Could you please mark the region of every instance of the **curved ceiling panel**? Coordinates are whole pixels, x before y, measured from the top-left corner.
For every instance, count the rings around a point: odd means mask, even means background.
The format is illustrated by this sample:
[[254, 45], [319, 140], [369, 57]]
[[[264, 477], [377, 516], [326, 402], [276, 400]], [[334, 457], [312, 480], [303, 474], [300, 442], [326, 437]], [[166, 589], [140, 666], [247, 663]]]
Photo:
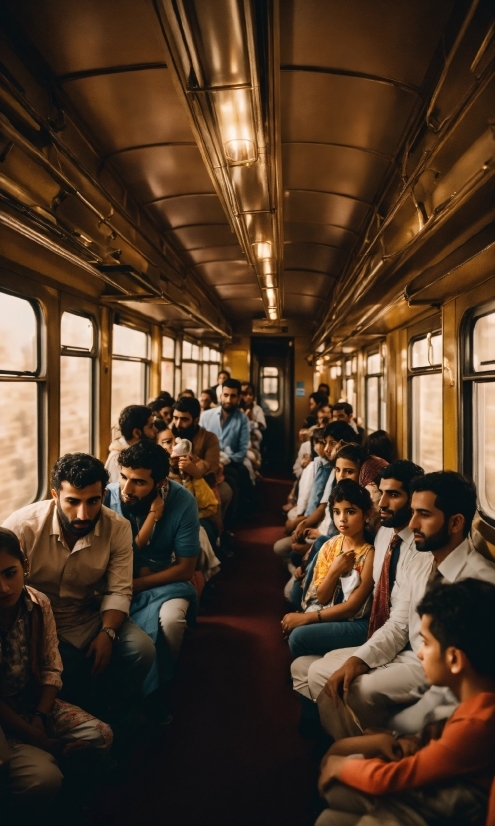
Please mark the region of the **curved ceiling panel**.
[[230, 246], [237, 240], [228, 223], [225, 222], [221, 224], [217, 224], [188, 226], [173, 230], [173, 234], [179, 241], [184, 248], [190, 251], [198, 249], [209, 248], [213, 246]]
[[342, 253], [334, 248], [322, 245], [303, 243], [284, 243], [284, 266], [288, 268], [303, 269], [310, 271], [325, 272], [331, 272], [335, 275], [335, 270], [339, 270], [339, 265], [342, 259]]
[[226, 216], [216, 193], [210, 193], [167, 197], [148, 206], [149, 210], [159, 214], [172, 228], [196, 224], [220, 223], [226, 220]]
[[307, 295], [299, 293], [295, 294], [284, 292], [284, 308], [288, 317], [306, 317], [308, 321], [308, 334], [310, 331], [311, 322], [315, 319], [315, 314], [319, 312], [322, 306], [323, 301], [311, 295]]
[[253, 269], [246, 261], [238, 260], [232, 260], [228, 261], [218, 261], [196, 265], [196, 270], [204, 278], [207, 283], [217, 285], [225, 284], [249, 282], [257, 283], [255, 274]]
[[253, 317], [262, 317], [265, 315], [263, 307], [263, 302], [260, 296], [259, 298], [245, 298], [222, 300], [221, 305], [228, 315], [241, 319], [249, 319]]
[[305, 189], [345, 194], [363, 201], [371, 203], [390, 163], [387, 157], [353, 148], [321, 144], [310, 144], [294, 143], [284, 145], [282, 149], [284, 185], [286, 189]]
[[367, 205], [344, 196], [327, 193], [297, 190], [285, 191], [284, 206], [284, 216], [287, 221], [330, 224], [357, 232], [369, 210]]
[[343, 249], [348, 249], [352, 244], [355, 238], [355, 234], [349, 231], [344, 228], [322, 223], [310, 223], [302, 220], [300, 221], [286, 221], [284, 224], [284, 240], [290, 242], [298, 242], [319, 243], [337, 247]]
[[453, 0], [416, 0], [412, 3], [399, 3], [395, 0], [352, 0], [333, 0], [327, 3], [320, 0], [284, 0], [284, 9], [280, 19], [281, 29], [281, 63], [314, 66], [329, 66], [350, 72], [363, 73], [394, 79], [400, 82], [420, 86], [439, 40], [445, 23], [453, 5]]
[[282, 121], [282, 141], [287, 142], [302, 142], [329, 143], [368, 149], [391, 157], [394, 153], [416, 99], [414, 94], [397, 88], [391, 85], [362, 78], [302, 71], [283, 71], [281, 77]]
[[204, 165], [199, 150], [196, 145], [175, 146], [165, 145], [139, 148], [120, 153], [112, 159], [112, 163], [116, 166], [142, 202], [149, 202], [164, 196], [196, 192], [203, 193], [212, 191], [212, 184]]
[[304, 270], [292, 269], [284, 269], [284, 291], [287, 293], [301, 293], [325, 298], [335, 282], [333, 277], [324, 273], [309, 272]]
[[259, 288], [257, 283], [249, 284], [240, 284], [236, 282], [228, 284], [217, 285], [216, 288], [219, 295], [222, 300], [259, 299]]
[[186, 114], [173, 86], [169, 70], [165, 68], [155, 68], [136, 71], [119, 72], [72, 80], [65, 83], [64, 88], [76, 108], [81, 112], [103, 150], [107, 154], [127, 148], [158, 143], [179, 142], [194, 143]]
[[231, 246], [222, 246], [210, 247], [191, 251], [187, 254], [193, 259], [196, 264], [200, 264], [209, 262], [226, 261], [231, 260], [238, 261], [242, 252], [239, 244], [234, 244]]

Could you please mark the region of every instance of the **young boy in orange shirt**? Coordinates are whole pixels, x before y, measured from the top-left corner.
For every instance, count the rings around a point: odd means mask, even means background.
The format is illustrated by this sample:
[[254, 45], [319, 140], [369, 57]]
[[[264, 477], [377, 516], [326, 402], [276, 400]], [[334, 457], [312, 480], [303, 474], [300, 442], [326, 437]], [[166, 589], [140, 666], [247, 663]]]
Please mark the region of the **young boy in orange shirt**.
[[481, 826], [485, 823], [488, 795], [495, 772], [495, 585], [470, 579], [453, 584], [441, 584], [427, 591], [417, 609], [422, 618], [421, 631], [423, 643], [418, 653], [427, 679], [432, 685], [449, 687], [461, 702], [446, 724], [440, 737], [427, 728], [421, 735], [395, 738], [393, 734], [382, 733], [344, 739], [332, 745], [322, 763], [318, 789], [331, 807], [320, 815], [315, 826], [454, 826]]

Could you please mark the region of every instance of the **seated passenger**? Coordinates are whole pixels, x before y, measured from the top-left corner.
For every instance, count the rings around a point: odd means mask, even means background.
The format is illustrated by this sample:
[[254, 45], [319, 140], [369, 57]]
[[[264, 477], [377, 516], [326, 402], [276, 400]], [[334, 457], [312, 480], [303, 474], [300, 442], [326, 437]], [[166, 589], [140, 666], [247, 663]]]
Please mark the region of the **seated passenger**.
[[150, 403], [150, 407], [155, 417], [155, 422], [162, 420], [166, 424], [170, 425], [172, 421], [173, 411], [173, 405], [175, 404], [175, 400], [167, 393], [162, 393], [159, 397]]
[[183, 485], [195, 497], [198, 510], [200, 523], [208, 535], [210, 543], [214, 548], [218, 534], [215, 522], [212, 521], [217, 514], [219, 503], [213, 490], [203, 477], [194, 477], [180, 467], [182, 460], [192, 461], [192, 443], [187, 439], [177, 438], [169, 453], [171, 470], [168, 476]]
[[317, 456], [324, 457], [325, 440], [323, 435], [324, 431], [323, 428], [317, 428], [313, 430], [310, 441], [311, 449], [311, 457], [310, 461], [303, 470], [299, 481], [297, 501], [294, 507], [287, 515], [288, 518], [285, 527], [286, 533], [292, 533], [297, 524], [304, 519], [304, 514], [308, 505], [312, 485], [314, 481], [315, 467], [314, 460]]
[[338, 534], [323, 544], [319, 551], [311, 582], [307, 585], [302, 601], [303, 612], [286, 614], [281, 623], [284, 636], [288, 638], [293, 658], [314, 654], [322, 654], [355, 640], [359, 644], [366, 640], [373, 587], [373, 546], [365, 540], [364, 532], [371, 505], [369, 493], [354, 481], [347, 479], [337, 483], [330, 497], [329, 505]]
[[151, 696], [150, 708], [163, 723], [168, 721], [167, 691], [174, 672], [188, 618], [194, 615], [196, 608], [196, 592], [192, 580], [200, 551], [198, 510], [194, 497], [178, 483], [167, 479], [169, 468], [168, 453], [155, 443], [141, 441], [119, 454], [121, 481], [108, 486], [105, 501], [110, 508], [130, 521], [134, 545], [134, 572], [131, 616], [156, 644], [157, 658], [143, 686], [144, 696]]
[[200, 402], [201, 411], [207, 410], [213, 408], [217, 406], [216, 401], [216, 396], [212, 389], [205, 389], [201, 391], [199, 402]]
[[109, 474], [110, 480], [112, 482], [118, 481], [120, 472], [117, 459], [120, 451], [128, 447], [142, 439], [148, 439], [154, 441], [157, 433], [154, 423], [154, 417], [151, 408], [143, 405], [131, 405], [124, 408], [120, 414], [118, 424], [121, 432], [121, 436], [110, 444], [109, 449], [109, 455], [105, 463], [105, 467]]
[[316, 425], [317, 425], [317, 418], [316, 413], [319, 406], [323, 404], [328, 404], [328, 399], [325, 395], [318, 392], [314, 392], [309, 395], [308, 403], [309, 411], [308, 415], [304, 421], [299, 432], [300, 441], [306, 441], [308, 437], [308, 429]]
[[460, 703], [437, 740], [426, 730], [417, 737], [397, 737], [387, 733], [359, 736], [339, 741], [331, 747], [322, 764], [318, 788], [331, 807], [319, 816], [316, 826], [360, 825], [373, 826], [427, 826], [431, 824], [482, 825], [485, 821], [489, 791], [495, 772], [495, 638], [493, 634], [480, 634], [480, 629], [495, 629], [495, 586], [474, 579], [452, 584], [438, 584], [426, 593], [416, 609], [421, 619], [420, 631], [421, 643], [418, 653], [426, 679], [431, 685], [448, 687]]
[[263, 433], [266, 429], [266, 421], [264, 413], [261, 407], [255, 402], [253, 386], [247, 382], [242, 382], [241, 387], [241, 394], [240, 407], [246, 415], [249, 421], [250, 442], [244, 463], [250, 474], [251, 480], [255, 483], [261, 467], [262, 462], [261, 451], [261, 444], [263, 437]]
[[329, 402], [330, 394], [330, 392], [329, 385], [325, 383], [320, 383], [318, 386], [317, 391], [320, 395], [325, 397], [327, 402]]
[[43, 802], [51, 800], [59, 791], [63, 778], [56, 759], [84, 749], [109, 750], [113, 737], [110, 727], [78, 707], [55, 698], [62, 685], [62, 662], [59, 654], [55, 622], [49, 599], [44, 594], [25, 584], [29, 571], [29, 563], [22, 550], [18, 538], [9, 530], [0, 528], [0, 723], [6, 735], [9, 752], [5, 757], [7, 764], [7, 787], [18, 802], [29, 802], [38, 808]]
[[375, 534], [379, 526], [378, 502], [381, 497], [376, 483], [380, 472], [388, 464], [385, 460], [374, 456], [370, 456], [366, 450], [357, 444], [344, 444], [335, 454], [334, 460], [337, 481], [343, 478], [351, 478], [367, 489], [371, 497], [373, 508], [370, 518], [370, 528]]
[[348, 423], [359, 437], [356, 441], [362, 444], [365, 434], [363, 427], [358, 426], [354, 419], [352, 405], [347, 402], [338, 402], [333, 405], [333, 417], [334, 421], [342, 421]]
[[127, 521], [102, 505], [108, 474], [101, 462], [92, 456], [78, 453], [64, 455], [56, 462], [51, 475], [52, 499], [34, 503], [14, 512], [2, 525], [16, 534], [29, 561], [28, 583], [49, 597], [55, 618], [64, 670], [64, 681], [61, 697], [100, 716], [112, 714], [114, 720], [135, 699], [155, 657], [154, 647], [148, 637], [128, 616], [132, 593], [132, 534]]
[[217, 381], [217, 385], [213, 386], [211, 389], [218, 404], [221, 404], [222, 386], [225, 381], [231, 378], [231, 375], [229, 371], [222, 369], [218, 374]]
[[195, 395], [193, 391], [190, 389], [185, 389], [179, 393], [178, 399], [180, 400], [184, 398], [191, 398], [195, 399]]
[[391, 438], [385, 430], [379, 430], [367, 435], [364, 446], [369, 454], [383, 459], [389, 463], [393, 461], [394, 451], [394, 447]]
[[[420, 646], [419, 621], [415, 608], [433, 581], [455, 582], [470, 577], [495, 583], [495, 563], [488, 561], [473, 549], [467, 538], [476, 509], [476, 491], [474, 485], [455, 472], [445, 471], [418, 476], [411, 484], [411, 499], [412, 517], [408, 527], [413, 531], [417, 553], [405, 572], [397, 601], [387, 621], [358, 650], [344, 649], [325, 655], [325, 667], [328, 681], [318, 700], [322, 725], [335, 739], [356, 734], [359, 730], [355, 720], [363, 727], [388, 725], [400, 709], [415, 703], [425, 690], [423, 673], [417, 654]], [[436, 704], [445, 704], [446, 698], [440, 691]], [[430, 696], [428, 704], [428, 714], [436, 707]], [[347, 697], [345, 706], [341, 700], [342, 689]], [[423, 725], [420, 718], [416, 730]], [[425, 703], [423, 696], [419, 703]]]

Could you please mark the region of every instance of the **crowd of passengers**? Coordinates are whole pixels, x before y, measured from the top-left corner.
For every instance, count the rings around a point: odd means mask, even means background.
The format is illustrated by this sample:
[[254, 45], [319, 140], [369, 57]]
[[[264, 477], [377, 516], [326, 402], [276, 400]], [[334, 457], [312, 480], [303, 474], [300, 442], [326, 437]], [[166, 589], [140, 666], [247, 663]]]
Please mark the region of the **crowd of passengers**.
[[321, 763], [318, 789], [328, 806], [319, 816], [315, 826], [473, 826], [495, 823], [495, 791], [490, 792], [495, 772], [495, 563], [474, 524], [478, 497], [473, 483], [454, 471], [426, 472], [411, 461], [394, 459], [392, 442], [384, 430], [365, 437], [347, 401], [329, 405], [328, 386], [322, 385], [310, 398], [310, 412], [300, 431], [301, 445], [294, 466], [295, 483], [286, 506], [286, 535], [273, 546], [291, 575], [284, 592], [290, 607], [280, 623], [292, 655], [291, 677], [302, 704], [300, 734], [331, 744]]
[[199, 598], [207, 582], [219, 569], [221, 558], [232, 553], [229, 537], [238, 517], [253, 501], [254, 484], [261, 464], [260, 448], [266, 421], [249, 382], [242, 384], [223, 371], [216, 387], [202, 392], [199, 400], [188, 390], [176, 401], [165, 391], [148, 406], [131, 404], [120, 412], [118, 438], [112, 442], [106, 465], [90, 454], [77, 453], [60, 456], [51, 473], [51, 497], [11, 513], [0, 529], [0, 807], [5, 815], [6, 801], [10, 801], [12, 823], [52, 823], [62, 787], [73, 807], [75, 799], [115, 767], [114, 755], [129, 744], [129, 736], [146, 721], [153, 727], [170, 723], [170, 687], [186, 626], [194, 623]]

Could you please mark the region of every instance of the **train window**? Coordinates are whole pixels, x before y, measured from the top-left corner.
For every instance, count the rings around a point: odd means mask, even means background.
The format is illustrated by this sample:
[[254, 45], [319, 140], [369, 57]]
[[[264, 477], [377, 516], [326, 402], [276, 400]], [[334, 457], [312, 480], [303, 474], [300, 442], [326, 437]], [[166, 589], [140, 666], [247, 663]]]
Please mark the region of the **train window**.
[[192, 346], [191, 342], [185, 340], [183, 341], [182, 350], [182, 359], [185, 360], [190, 360], [192, 357]]
[[353, 356], [352, 358], [348, 358], [345, 363], [344, 395], [345, 395], [346, 401], [352, 405], [354, 412], [357, 408], [357, 395], [356, 391], [357, 385], [357, 356]]
[[409, 354], [410, 372], [410, 401], [411, 437], [410, 452], [412, 460], [424, 468], [425, 473], [443, 469], [443, 424], [442, 420], [443, 400], [443, 381], [441, 369], [442, 359], [442, 334], [434, 331], [411, 341]]
[[93, 423], [92, 419], [94, 374], [94, 324], [90, 318], [70, 312], [64, 312], [61, 321], [61, 356], [60, 379], [60, 454], [76, 452], [90, 453], [92, 449], [92, 437]]
[[204, 346], [202, 350], [203, 369], [202, 376], [202, 387], [212, 387], [216, 385], [219, 371], [220, 353], [214, 349]]
[[38, 478], [39, 385], [41, 379], [40, 370], [39, 321], [34, 307], [29, 300], [1, 292], [0, 297], [0, 449], [6, 463], [5, 473], [10, 483], [3, 488], [0, 506], [0, 521], [4, 520], [11, 512], [35, 500], [38, 494], [39, 483]]
[[276, 413], [280, 407], [279, 382], [279, 370], [275, 367], [261, 367], [261, 398], [260, 402], [262, 406], [266, 408], [272, 413]]
[[174, 366], [175, 344], [175, 339], [163, 335], [162, 340], [162, 350], [161, 373], [161, 391], [168, 391], [173, 397], [174, 391]]
[[466, 421], [464, 468], [467, 473], [472, 476], [477, 486], [480, 507], [485, 516], [495, 521], [495, 431], [493, 425], [495, 418], [495, 308], [493, 304], [475, 311], [469, 319], [464, 377], [465, 423]]
[[120, 412], [124, 407], [133, 404], [144, 404], [147, 396], [147, 389], [149, 366], [149, 336], [145, 332], [119, 324], [113, 324], [113, 331], [112, 386], [111, 419], [112, 425], [115, 426]]
[[383, 365], [385, 357], [385, 345], [381, 345], [378, 350], [371, 351], [366, 354], [365, 399], [366, 397], [365, 414], [366, 430], [370, 433], [382, 428], [386, 429], [386, 405], [384, 387]]
[[180, 385], [181, 390], [190, 389], [197, 397], [198, 393], [198, 378], [199, 366], [198, 362], [200, 353], [198, 345], [195, 345], [188, 341], [184, 340], [182, 344], [181, 380]]

